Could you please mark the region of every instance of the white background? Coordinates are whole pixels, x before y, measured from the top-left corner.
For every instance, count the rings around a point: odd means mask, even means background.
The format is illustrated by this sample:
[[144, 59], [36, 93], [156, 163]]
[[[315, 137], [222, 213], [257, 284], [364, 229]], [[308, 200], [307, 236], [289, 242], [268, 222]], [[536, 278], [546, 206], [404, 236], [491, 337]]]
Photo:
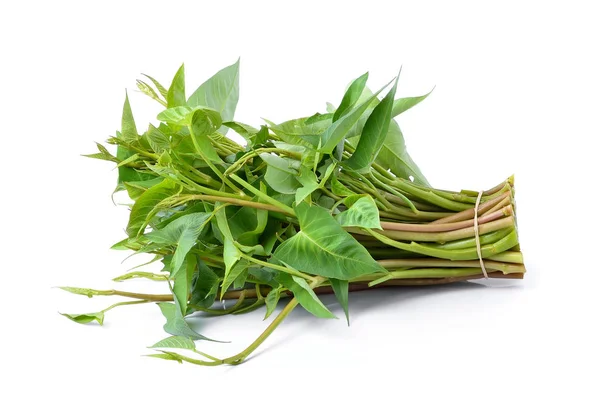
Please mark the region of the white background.
[[[148, 415], [372, 415], [383, 412], [405, 416], [546, 415], [598, 416], [598, 331], [600, 280], [597, 267], [598, 205], [599, 28], [593, 2], [398, 2], [394, 1], [330, 2], [313, 2], [109, 2], [19, 1], [0, 5], [2, 194], [1, 201], [2, 304], [1, 391], [3, 415], [25, 416], [34, 412], [61, 416]], [[167, 84], [180, 64], [185, 61], [189, 93], [207, 77], [241, 57], [241, 89], [237, 120], [258, 125], [262, 116], [279, 121], [323, 111], [325, 101], [339, 102], [347, 82], [369, 69], [373, 88], [385, 83], [403, 66], [398, 95], [421, 95], [435, 85], [435, 92], [423, 103], [398, 118], [410, 152], [432, 184], [441, 188], [488, 188], [515, 173], [521, 242], [529, 272], [523, 282], [488, 281], [441, 288], [384, 290], [351, 295], [351, 327], [342, 320], [320, 320], [295, 310], [248, 362], [239, 367], [205, 368], [145, 358], [145, 347], [164, 337], [162, 316], [155, 305], [124, 307], [108, 313], [105, 326], [79, 326], [56, 313], [97, 311], [111, 303], [111, 299], [76, 297], [50, 287], [61, 285], [134, 288], [165, 292], [161, 284], [113, 284], [110, 279], [136, 264], [108, 247], [122, 238], [128, 209], [114, 206], [110, 198], [117, 176], [110, 163], [81, 158], [79, 154], [95, 152], [94, 141], [103, 141], [118, 128], [125, 89], [129, 91], [139, 129], [160, 109], [135, 91], [135, 79], [144, 71]], [[199, 343], [202, 349], [221, 357], [241, 350], [263, 330], [262, 312], [196, 322], [204, 335], [233, 342], [227, 345]], [[333, 298], [323, 299], [340, 316]]]

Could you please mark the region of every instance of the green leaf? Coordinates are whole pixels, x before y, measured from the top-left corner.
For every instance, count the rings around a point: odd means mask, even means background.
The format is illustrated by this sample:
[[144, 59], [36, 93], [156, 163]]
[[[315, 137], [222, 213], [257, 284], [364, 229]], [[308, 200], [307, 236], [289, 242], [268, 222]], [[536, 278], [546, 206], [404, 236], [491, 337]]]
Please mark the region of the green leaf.
[[290, 275], [286, 273], [281, 273], [276, 278], [277, 281], [290, 290], [301, 305], [312, 314], [318, 317], [325, 318], [337, 318], [334, 314], [326, 308], [315, 293], [306, 282], [304, 279]]
[[209, 308], [214, 303], [217, 293], [220, 280], [219, 276], [200, 259], [198, 262], [198, 271], [193, 281], [191, 294], [190, 303], [205, 308]]
[[146, 355], [145, 356], [149, 357], [175, 361], [181, 364], [183, 363], [183, 361], [179, 356], [174, 353], [168, 352], [161, 352], [163, 353], [158, 353]]
[[189, 327], [182, 314], [180, 309], [177, 305], [173, 303], [162, 302], [158, 304], [164, 317], [168, 320], [162, 328], [168, 333], [174, 336], [180, 336], [187, 337], [193, 340], [208, 340], [215, 341], [198, 333]]
[[346, 316], [348, 325], [349, 325], [349, 313], [348, 309], [349, 293], [349, 282], [344, 280], [340, 280], [332, 278], [329, 278], [329, 281], [336, 297], [338, 301], [342, 307]]
[[194, 111], [191, 123], [188, 127], [192, 133], [192, 139], [196, 145], [196, 150], [205, 158], [211, 161], [219, 163], [223, 162], [219, 156], [208, 135], [216, 131], [221, 125], [221, 117], [217, 112], [211, 109], [197, 108]]
[[338, 180], [337, 175], [333, 175], [331, 178], [331, 188], [332, 192], [338, 196], [344, 197], [346, 196], [350, 196], [356, 194], [351, 190], [349, 189], [345, 186]]
[[[225, 273], [223, 281], [227, 281], [229, 276], [232, 272], [232, 270], [236, 263], [240, 260], [241, 256], [240, 250], [238, 248], [235, 244], [234, 238], [231, 232], [225, 210], [220, 208], [215, 215], [218, 227], [223, 236], [223, 258], [225, 266]], [[215, 204], [215, 209], [219, 208], [221, 204]], [[223, 295], [224, 291], [220, 293]]]
[[154, 178], [147, 180], [140, 181], [124, 182], [123, 185], [127, 191], [131, 199], [136, 200], [146, 191], [153, 186], [163, 181], [163, 178], [159, 177], [154, 177]]
[[370, 106], [377, 96], [387, 85], [369, 97], [359, 105], [353, 108], [342, 117], [335, 122], [322, 134], [320, 151], [327, 154], [331, 154], [338, 144], [346, 135], [350, 130], [359, 120], [361, 116]]
[[170, 148], [170, 141], [168, 136], [162, 131], [151, 124], [149, 124], [146, 134], [146, 137], [150, 146], [155, 153], [160, 153], [165, 150]]
[[[130, 272], [111, 279], [116, 282], [121, 282], [129, 280], [138, 278], [142, 278], [147, 279], [153, 281], [169, 281], [169, 276], [161, 274], [157, 274], [149, 272], [139, 271], [133, 271], [135, 272]], [[158, 260], [163, 256], [157, 255], [154, 259], [147, 263], [151, 263]], [[139, 265], [135, 268], [143, 266], [144, 265]]]
[[346, 198], [344, 202], [349, 208], [335, 216], [335, 220], [343, 227], [357, 227], [381, 229], [379, 212], [374, 200], [370, 195], [353, 195]]
[[111, 161], [117, 163], [119, 163], [119, 159], [112, 155], [104, 146], [99, 143], [96, 142], [97, 147], [100, 152], [95, 154], [91, 154], [81, 155], [83, 156], [96, 159]]
[[99, 311], [101, 312], [82, 314], [73, 314], [59, 313], [62, 315], [77, 323], [84, 324], [91, 323], [89, 322], [95, 321], [102, 325], [104, 320], [104, 311]]
[[244, 138], [244, 139], [249, 140], [253, 136], [257, 134], [259, 130], [249, 125], [243, 123], [232, 121], [224, 121], [223, 125], [230, 128]]
[[195, 244], [202, 230], [213, 214], [204, 212], [197, 212], [182, 216], [167, 224], [164, 228], [150, 232], [145, 236], [152, 242], [167, 245], [177, 246], [171, 262], [170, 269], [170, 274], [177, 274], [178, 269], [182, 266], [187, 254]]
[[206, 136], [216, 131], [222, 125], [221, 115], [216, 111], [214, 109], [202, 107], [195, 107], [194, 109], [190, 127], [196, 136]]
[[225, 293], [233, 283], [236, 283], [235, 287], [239, 288], [243, 286], [248, 275], [248, 267], [249, 265], [247, 259], [240, 259], [236, 261], [230, 271], [225, 276], [221, 285], [221, 294]]
[[325, 277], [349, 280], [365, 274], [386, 271], [370, 255], [368, 251], [359, 243], [329, 214], [328, 210], [318, 206], [310, 206], [305, 203], [295, 206], [295, 211], [300, 224], [300, 232], [283, 242], [275, 251], [274, 257], [300, 271]]
[[368, 118], [361, 133], [360, 139], [354, 153], [346, 163], [346, 165], [349, 169], [360, 172], [364, 172], [369, 170], [373, 161], [375, 160], [383, 145], [389, 128], [398, 79], [398, 76], [392, 88], [385, 97], [374, 109]]
[[[174, 297], [176, 298], [182, 314], [184, 316], [187, 310], [187, 305], [197, 261], [197, 256], [188, 253], [184, 260], [183, 265], [178, 268], [175, 273], [170, 275], [174, 282], [172, 290]], [[171, 261], [171, 265], [174, 263], [175, 255]]]
[[146, 74], [141, 74], [150, 80], [153, 83], [157, 90], [164, 99], [167, 99], [168, 92], [166, 88], [161, 85], [157, 80], [150, 76]]
[[296, 205], [300, 204], [303, 200], [319, 188], [319, 184], [315, 175], [314, 172], [302, 165], [301, 170], [301, 174], [296, 178], [303, 186], [297, 189], [295, 195], [295, 199]]
[[[206, 134], [214, 132], [216, 130], [213, 126], [220, 126], [221, 120], [220, 114], [216, 110], [202, 106], [191, 107], [187, 106], [178, 106], [163, 110], [157, 116], [158, 120], [178, 126], [191, 126], [194, 122], [194, 118], [197, 117], [198, 131], [199, 134]], [[196, 115], [197, 111], [200, 114]]]
[[[156, 178], [155, 174], [142, 171], [130, 167], [122, 166], [118, 168], [118, 183], [116, 191], [124, 189], [124, 182], [133, 182], [150, 180]], [[130, 157], [135, 152], [130, 151], [124, 147], [118, 144], [117, 149], [117, 159], [122, 161]], [[130, 195], [133, 200], [134, 197]]]
[[179, 349], [183, 349], [195, 351], [196, 350], [196, 346], [194, 342], [191, 338], [187, 337], [177, 336], [170, 336], [160, 341], [149, 347], [149, 348], [154, 349], [160, 348]]
[[354, 80], [348, 88], [344, 96], [340, 105], [333, 115], [333, 123], [339, 119], [350, 111], [354, 106], [357, 102], [360, 97], [368, 79], [369, 74], [368, 72]]
[[412, 175], [416, 184], [430, 187], [429, 183], [416, 164], [409, 155], [406, 148], [404, 138], [400, 129], [396, 121], [392, 120], [384, 143], [377, 157], [376, 162], [381, 165], [385, 170], [389, 169], [392, 173], [401, 178], [408, 179]]
[[[375, 161], [377, 163], [388, 169], [397, 176], [406, 179], [413, 175], [415, 184], [430, 186], [423, 174], [407, 152], [403, 136], [401, 131], [396, 121], [391, 120], [384, 143]], [[351, 130], [348, 134], [347, 140], [355, 146], [362, 132], [362, 130], [370, 114], [367, 110], [361, 118]], [[365, 88], [363, 92], [364, 99], [368, 98], [371, 93], [369, 89]]]
[[310, 124], [306, 124], [306, 120], [310, 118], [300, 118], [287, 121], [277, 125], [269, 121], [270, 128], [281, 140], [289, 144], [302, 145], [310, 144], [314, 147], [318, 145], [320, 136], [331, 124], [331, 119], [327, 119], [316, 122]]
[[64, 286], [62, 287], [57, 287], [60, 289], [74, 294], [87, 296], [87, 297], [91, 298], [94, 296], [100, 296], [113, 295], [115, 291], [109, 290], [97, 290], [88, 288], [70, 287]]
[[137, 141], [138, 137], [137, 131], [135, 123], [129, 101], [127, 93], [126, 94], [126, 98], [123, 107], [121, 126], [121, 138], [124, 142], [131, 143]]
[[[192, 107], [201, 105], [215, 109], [220, 113], [222, 120], [229, 121], [233, 120], [239, 97], [239, 59], [234, 64], [223, 69], [218, 72], [201, 85], [188, 99], [187, 104]], [[225, 135], [227, 129], [226, 125], [218, 130]]]
[[134, 204], [131, 211], [129, 221], [126, 230], [127, 234], [131, 237], [135, 236], [143, 230], [141, 230], [147, 222], [148, 215], [154, 210], [157, 205], [165, 199], [178, 193], [180, 188], [179, 186], [169, 179], [166, 179], [158, 184], [151, 187], [140, 196]]
[[[110, 310], [117, 307], [125, 305], [139, 304], [148, 302], [145, 300], [139, 300], [135, 301], [128, 301], [124, 302], [116, 303], [98, 312], [82, 314], [71, 314], [59, 313], [73, 321], [82, 324], [86, 324], [95, 321], [102, 325], [105, 317], [105, 313]], [[69, 287], [62, 287], [65, 289]]]
[[136, 84], [140, 92], [153, 99], [162, 105], [166, 106], [166, 102], [160, 98], [157, 92], [146, 82], [140, 79], [136, 80]]
[[297, 179], [299, 170], [301, 163], [296, 160], [288, 158], [283, 158], [274, 154], [261, 153], [260, 156], [263, 161], [267, 164], [267, 169], [265, 175], [265, 180], [269, 186], [279, 193], [288, 194], [295, 194], [299, 184]]
[[255, 147], [261, 145], [265, 143], [269, 140], [270, 135], [267, 126], [263, 125], [262, 125], [259, 131], [249, 139], [249, 141], [252, 147]]
[[280, 294], [281, 286], [277, 288], [274, 288], [268, 293], [266, 298], [265, 299], [266, 309], [266, 313], [264, 319], [267, 319], [273, 312], [277, 306], [278, 303], [280, 298]]
[[[239, 249], [235, 245], [234, 241], [225, 235], [224, 240], [223, 256], [225, 267], [225, 274], [223, 280], [223, 284], [227, 283], [228, 285], [236, 279], [238, 275], [234, 275], [230, 280], [230, 278], [234, 273], [238, 274], [242, 272], [234, 268], [238, 262], [241, 258], [241, 254]], [[221, 295], [222, 297], [226, 289], [222, 288]]]
[[430, 95], [433, 90], [433, 88], [430, 92], [422, 96], [401, 98], [395, 100], [392, 111], [392, 118], [396, 116], [413, 107], [418, 104]]
[[126, 159], [118, 163], [117, 166], [118, 167], [124, 166], [133, 162], [134, 162], [140, 158], [140, 155], [138, 154], [134, 154], [132, 155]]
[[185, 82], [184, 67], [183, 63], [178, 70], [174, 77], [167, 93], [167, 107], [170, 108], [179, 106], [183, 106], [186, 104], [185, 89]]
[[[228, 207], [228, 218], [230, 229], [235, 240], [242, 245], [253, 246], [259, 243], [259, 237], [264, 232], [268, 219], [269, 215], [267, 210], [260, 210], [249, 207], [243, 207], [239, 208], [233, 207]], [[266, 192], [266, 186], [261, 182], [261, 191]]]
[[322, 114], [318, 112], [313, 115], [307, 118], [306, 118], [304, 123], [307, 125], [311, 125], [311, 124], [324, 121], [329, 121], [327, 122], [331, 123], [330, 119], [334, 118], [332, 113], [328, 113]]

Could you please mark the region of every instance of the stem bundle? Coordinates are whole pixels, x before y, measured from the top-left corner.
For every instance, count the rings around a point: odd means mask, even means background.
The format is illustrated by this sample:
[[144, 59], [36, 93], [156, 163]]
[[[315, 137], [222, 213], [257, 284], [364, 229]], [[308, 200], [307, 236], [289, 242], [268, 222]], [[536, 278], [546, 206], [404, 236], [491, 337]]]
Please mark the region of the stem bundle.
[[[125, 190], [134, 202], [127, 228], [128, 237], [113, 247], [154, 254], [154, 261], [162, 261], [164, 274], [137, 271], [115, 279], [145, 278], [166, 283], [170, 292], [161, 295], [65, 287], [68, 291], [89, 296], [117, 295], [148, 302], [156, 301], [166, 319], [165, 330], [172, 335], [151, 347], [161, 352], [150, 356], [205, 365], [238, 364], [254, 351], [298, 304], [318, 317], [335, 317], [319, 300], [318, 294], [334, 293], [348, 317], [348, 292], [386, 286], [437, 285], [483, 277], [521, 279], [525, 271], [517, 233], [513, 177], [484, 192], [465, 190], [454, 192], [431, 187], [407, 153], [401, 132], [393, 117], [423, 100], [427, 96], [395, 99], [396, 82], [382, 101], [365, 88], [367, 73], [351, 83], [339, 107], [323, 114], [257, 128], [231, 121], [237, 98], [238, 62], [216, 74], [185, 100], [183, 66], [167, 90], [152, 78], [156, 91], [146, 83], [144, 92], [167, 107], [157, 117], [163, 123], [139, 135], [126, 98], [121, 131], [108, 142], [117, 145], [116, 157], [98, 144], [99, 153], [87, 156], [116, 162], [120, 170], [117, 191]], [[266, 317], [272, 313], [280, 298], [292, 298], [277, 317], [252, 345], [236, 356], [221, 360], [196, 350], [194, 340], [208, 339], [190, 327], [184, 318], [191, 314], [241, 314], [266, 305]], [[82, 324], [94, 320], [101, 323], [108, 308], [99, 313], [66, 316]], [[247, 140], [244, 147], [225, 136], [230, 128]], [[184, 348], [205, 358], [196, 359], [170, 351]], [[216, 300], [236, 300], [226, 309], [212, 307]]]

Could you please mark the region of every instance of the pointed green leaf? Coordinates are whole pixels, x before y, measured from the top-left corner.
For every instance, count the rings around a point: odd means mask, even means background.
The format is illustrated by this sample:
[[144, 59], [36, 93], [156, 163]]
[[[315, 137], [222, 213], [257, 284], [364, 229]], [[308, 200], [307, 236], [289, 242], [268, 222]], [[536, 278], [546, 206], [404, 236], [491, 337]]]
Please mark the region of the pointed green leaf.
[[230, 128], [244, 138], [244, 139], [249, 140], [253, 136], [257, 134], [259, 130], [249, 125], [243, 123], [232, 121], [224, 121], [223, 125]]
[[331, 178], [331, 188], [332, 192], [338, 196], [344, 197], [353, 195], [356, 194], [345, 186], [338, 180], [337, 175], [333, 175]]
[[82, 314], [73, 314], [59, 313], [62, 315], [77, 323], [84, 324], [91, 323], [89, 322], [95, 321], [102, 325], [104, 320], [104, 312], [100, 311], [101, 312]]
[[166, 318], [167, 322], [163, 327], [166, 332], [174, 336], [180, 336], [187, 337], [193, 340], [212, 340], [198, 333], [191, 329], [185, 320], [179, 308], [173, 303], [162, 302], [158, 304], [164, 317]]
[[[197, 257], [192, 254], [187, 254], [182, 265], [178, 268], [174, 274], [170, 274], [170, 276], [174, 281], [172, 291], [174, 296], [177, 300], [177, 303], [181, 310], [182, 316], [184, 316], [187, 310], [187, 306], [197, 261]], [[174, 263], [175, 255], [171, 261], [171, 265]]]
[[336, 297], [338, 301], [342, 307], [346, 316], [348, 325], [349, 325], [349, 313], [348, 309], [349, 293], [349, 282], [344, 280], [340, 280], [332, 278], [329, 278], [329, 281]]
[[211, 134], [217, 130], [222, 124], [221, 115], [216, 111], [214, 109], [202, 107], [194, 107], [193, 114], [190, 126], [196, 136], [206, 136]]
[[[225, 210], [221, 209], [216, 212], [215, 216], [219, 230], [223, 236], [223, 258], [225, 266], [225, 270], [224, 281], [228, 280], [229, 275], [232, 273], [232, 270], [236, 263], [240, 260], [241, 256], [240, 251], [235, 244], [234, 238], [231, 232]], [[220, 205], [215, 205], [216, 210]], [[224, 291], [220, 294], [223, 295]]]
[[368, 118], [361, 133], [360, 139], [354, 153], [345, 164], [349, 169], [360, 172], [364, 172], [370, 170], [371, 164], [375, 160], [383, 145], [389, 128], [398, 79], [397, 77], [392, 88], [385, 97], [374, 109]]
[[58, 287], [59, 289], [75, 294], [80, 295], [84, 295], [90, 298], [94, 296], [101, 296], [114, 295], [114, 290], [97, 290], [88, 288], [70, 287], [64, 286], [62, 287]]
[[126, 230], [127, 234], [131, 237], [136, 236], [141, 230], [147, 222], [147, 217], [161, 201], [178, 193], [180, 187], [172, 181], [167, 178], [158, 184], [153, 186], [143, 193], [137, 200], [133, 206], [131, 211], [129, 221]]
[[167, 107], [170, 108], [179, 106], [183, 106], [186, 104], [185, 89], [185, 73], [184, 67], [183, 63], [178, 70], [174, 77], [167, 93]]
[[346, 198], [344, 202], [349, 208], [335, 216], [335, 220], [343, 227], [357, 227], [381, 229], [379, 211], [373, 199], [370, 195], [353, 195]]
[[387, 85], [369, 97], [359, 105], [353, 108], [342, 117], [335, 122], [322, 134], [320, 151], [327, 154], [331, 154], [338, 144], [358, 121], [365, 111], [370, 107], [372, 102], [377, 98], [377, 96]]
[[163, 353], [159, 353], [144, 355], [148, 357], [149, 357], [175, 361], [181, 364], [183, 363], [183, 361], [179, 356], [174, 353], [170, 352], [161, 352]]
[[267, 169], [265, 175], [265, 180], [269, 186], [278, 192], [285, 194], [294, 194], [296, 191], [299, 184], [297, 178], [300, 165], [300, 161], [288, 158], [283, 158], [276, 155], [264, 153], [259, 155], [264, 162], [267, 163]]
[[131, 143], [137, 141], [138, 137], [137, 131], [135, 123], [129, 101], [127, 93], [126, 94], [126, 98], [123, 107], [121, 126], [121, 138], [124, 142]]
[[208, 134], [214, 132], [217, 126], [220, 126], [221, 122], [220, 114], [214, 109], [202, 106], [191, 107], [187, 106], [178, 106], [164, 110], [156, 116], [158, 120], [178, 126], [189, 126], [197, 123], [197, 134]]
[[411, 175], [417, 185], [430, 186], [427, 180], [410, 156], [407, 151], [402, 133], [396, 121], [392, 120], [384, 143], [377, 157], [376, 162], [381, 165], [384, 169], [389, 169], [392, 173], [401, 178], [408, 179]]
[[156, 177], [151, 179], [142, 181], [137, 181], [127, 182], [123, 183], [123, 184], [127, 191], [129, 195], [133, 200], [137, 200], [144, 192], [153, 186], [163, 181], [163, 178], [159, 177]]
[[191, 338], [187, 337], [177, 336], [170, 336], [160, 341], [149, 347], [153, 349], [160, 348], [179, 349], [183, 349], [195, 351], [196, 350], [196, 346], [194, 342]]
[[166, 88], [161, 85], [157, 80], [150, 76], [146, 74], [141, 74], [150, 80], [153, 83], [157, 90], [164, 99], [167, 99], [168, 92]]
[[292, 292], [294, 296], [303, 307], [312, 314], [318, 317], [325, 318], [335, 318], [337, 317], [326, 308], [315, 293], [306, 282], [304, 279], [290, 275], [286, 273], [279, 274], [275, 279]]
[[333, 123], [339, 119], [350, 111], [354, 106], [357, 102], [360, 97], [368, 79], [369, 73], [367, 72], [356, 79], [351, 83], [346, 92], [339, 107], [335, 112], [333, 116]]
[[195, 244], [202, 230], [211, 218], [211, 213], [201, 212], [187, 214], [167, 224], [164, 228], [150, 232], [146, 236], [150, 241], [156, 243], [177, 246], [170, 265], [170, 274], [177, 274], [178, 269], [182, 266], [187, 254]]
[[433, 90], [433, 88], [430, 92], [422, 96], [415, 97], [411, 97], [399, 98], [394, 101], [392, 112], [392, 118], [396, 116], [413, 107], [418, 104], [430, 95]]
[[[233, 210], [228, 210], [228, 219], [230, 228], [233, 236], [238, 243], [248, 246], [253, 246], [259, 243], [259, 238], [264, 231], [268, 220], [269, 214], [267, 210], [260, 210], [249, 207], [243, 207], [239, 208], [229, 207]], [[261, 191], [266, 193], [267, 187], [262, 182], [260, 185]]]
[[[218, 72], [201, 85], [188, 99], [187, 104], [193, 107], [200, 105], [209, 107], [215, 109], [220, 113], [222, 120], [229, 121], [233, 120], [239, 97], [239, 59], [234, 64], [223, 69]], [[225, 135], [228, 127], [224, 126], [218, 130]]]
[[209, 308], [214, 303], [217, 293], [220, 280], [219, 276], [200, 259], [198, 262], [198, 272], [192, 284], [192, 291], [190, 300], [190, 304], [196, 305], [205, 308]]
[[311, 116], [305, 119], [305, 125], [310, 125], [314, 123], [325, 121], [330, 121], [328, 120], [333, 119], [334, 115], [332, 113], [328, 113], [322, 114], [318, 112]]
[[82, 155], [86, 157], [98, 159], [110, 161], [118, 163], [119, 159], [112, 155], [104, 146], [99, 143], [96, 142], [97, 147], [100, 152], [96, 154], [92, 154]]
[[136, 80], [136, 84], [140, 92], [151, 98], [156, 101], [162, 105], [166, 106], [166, 102], [162, 99], [161, 99], [156, 91], [146, 82], [140, 79]]
[[170, 141], [168, 136], [162, 131], [151, 124], [149, 124], [146, 134], [146, 137], [150, 146], [154, 152], [159, 153], [165, 150], [170, 148]]
[[319, 188], [319, 184], [316, 176], [314, 172], [302, 165], [301, 170], [301, 174], [296, 178], [303, 186], [297, 189], [295, 195], [295, 199], [296, 205], [300, 204], [303, 200]]
[[318, 206], [310, 206], [305, 203], [295, 206], [295, 211], [300, 224], [300, 232], [283, 242], [274, 253], [274, 257], [300, 271], [321, 276], [349, 280], [365, 274], [386, 271], [370, 255], [368, 251], [337, 223], [327, 210]]
[[221, 117], [217, 112], [211, 109], [200, 108], [196, 108], [193, 114], [191, 123], [188, 127], [192, 133], [192, 140], [194, 140], [196, 145], [196, 150], [205, 158], [211, 161], [219, 163], [223, 163], [210, 139], [209, 135], [214, 132], [221, 126]]
[[179, 126], [189, 125], [191, 122], [193, 114], [193, 109], [188, 106], [177, 106], [164, 110], [157, 115], [157, 120]]
[[306, 124], [307, 118], [300, 118], [291, 120], [278, 124], [268, 122], [271, 130], [283, 141], [289, 144], [300, 145], [304, 145], [311, 144], [313, 147], [318, 145], [320, 135], [331, 126], [331, 119], [321, 120], [310, 124]]
[[[135, 169], [131, 167], [122, 166], [118, 168], [118, 180], [117, 191], [123, 189], [124, 189], [124, 182], [133, 182], [150, 180], [156, 178], [155, 174], [142, 171]], [[124, 146], [118, 145], [117, 148], [117, 159], [122, 161], [130, 157], [135, 152], [127, 150]], [[131, 195], [129, 196], [133, 199]]]
[[262, 125], [259, 131], [249, 139], [249, 141], [252, 147], [255, 147], [261, 145], [265, 143], [269, 140], [269, 131], [267, 127], [268, 126]]
[[[241, 257], [240, 251], [235, 245], [234, 241], [225, 235], [224, 240], [223, 256], [225, 267], [225, 274], [223, 279], [223, 283], [231, 284], [237, 276], [234, 276], [230, 281], [230, 277], [234, 272], [234, 268], [240, 259]], [[220, 296], [223, 296], [225, 290], [223, 288]], [[235, 271], [237, 273], [241, 273], [241, 271]]]
[[265, 299], [266, 309], [266, 313], [264, 319], [268, 318], [271, 315], [275, 309], [279, 301], [280, 297], [280, 291], [281, 287], [277, 287], [279, 288], [274, 288], [270, 291]]
[[245, 282], [246, 278], [248, 274], [248, 261], [245, 259], [238, 259], [229, 272], [225, 276], [221, 285], [221, 294], [225, 293], [233, 283], [237, 283], [234, 285], [239, 289]]

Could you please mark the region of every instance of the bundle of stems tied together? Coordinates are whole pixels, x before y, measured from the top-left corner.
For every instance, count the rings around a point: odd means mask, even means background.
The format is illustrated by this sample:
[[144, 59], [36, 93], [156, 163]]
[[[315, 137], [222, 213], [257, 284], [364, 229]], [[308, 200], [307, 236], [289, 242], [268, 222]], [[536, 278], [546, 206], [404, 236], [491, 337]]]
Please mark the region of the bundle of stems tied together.
[[[119, 295], [133, 299], [92, 314], [64, 314], [78, 323], [103, 322], [105, 312], [118, 305], [157, 302], [166, 320], [164, 329], [170, 336], [151, 346], [154, 357], [203, 365], [238, 364], [254, 351], [298, 304], [319, 318], [335, 317], [317, 295], [333, 292], [348, 319], [348, 291], [382, 287], [442, 284], [479, 278], [522, 278], [525, 270], [517, 236], [513, 177], [486, 191], [449, 191], [432, 188], [406, 150], [402, 133], [394, 118], [428, 96], [395, 98], [398, 76], [382, 89], [372, 93], [366, 86], [368, 72], [351, 82], [338, 106], [327, 104], [327, 112], [279, 123], [269, 121], [257, 128], [233, 120], [239, 92], [239, 61], [215, 74], [187, 98], [183, 65], [167, 89], [152, 77], [137, 81], [139, 90], [165, 107], [145, 132], [139, 134], [126, 96], [120, 131], [107, 142], [116, 146], [116, 156], [97, 143], [98, 153], [85, 156], [117, 163], [119, 177], [116, 191], [126, 191], [132, 202], [126, 237], [112, 248], [156, 255], [152, 260], [162, 262], [164, 274], [138, 270], [115, 278], [117, 282], [140, 277], [165, 283], [166, 294], [142, 294], [116, 290], [60, 287], [68, 291], [89, 296]], [[266, 318], [273, 313], [281, 297], [290, 301], [249, 348], [222, 360], [197, 350], [195, 340], [210, 340], [193, 329], [184, 318], [191, 315], [241, 314], [266, 306]], [[232, 130], [246, 141], [243, 146], [230, 138]], [[230, 300], [226, 309], [214, 305], [220, 300]], [[378, 98], [385, 88], [390, 88], [383, 98]]]

